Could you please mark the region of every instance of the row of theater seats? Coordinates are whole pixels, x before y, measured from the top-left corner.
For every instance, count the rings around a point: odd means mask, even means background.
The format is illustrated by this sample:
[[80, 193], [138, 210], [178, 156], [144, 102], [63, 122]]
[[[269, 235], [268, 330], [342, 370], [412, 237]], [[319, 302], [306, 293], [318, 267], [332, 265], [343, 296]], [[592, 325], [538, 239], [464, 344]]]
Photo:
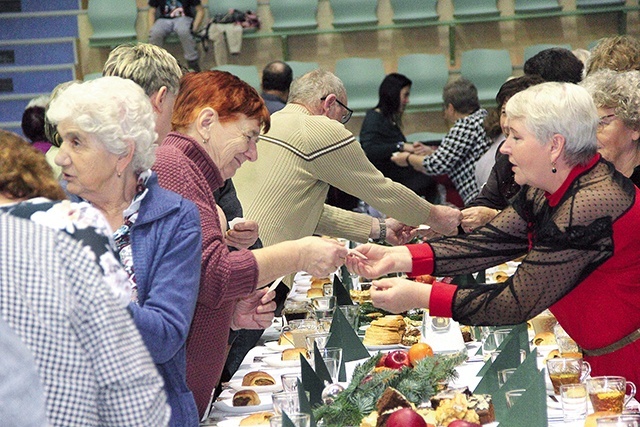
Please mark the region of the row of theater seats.
[[[442, 89], [449, 79], [450, 73], [445, 54], [407, 54], [398, 58], [397, 71], [412, 79], [411, 100], [408, 111], [419, 111], [440, 110], [442, 106]], [[509, 50], [475, 49], [462, 52], [460, 74], [474, 83], [478, 89], [479, 97], [483, 105], [492, 105], [499, 87], [514, 73]], [[336, 60], [334, 72], [344, 83], [347, 90], [349, 107], [360, 114], [378, 103], [378, 88], [385, 75], [385, 69], [381, 58], [361, 58], [353, 57]], [[251, 65], [225, 65], [214, 68], [231, 72], [247, 82], [259, 90], [260, 80], [258, 67]], [[293, 68], [294, 78], [318, 67], [318, 63], [314, 62], [286, 61]], [[543, 44], [527, 46], [524, 53], [525, 60], [544, 49], [557, 46], [571, 49], [570, 45], [552, 45]]]
[[[124, 2], [118, 0], [89, 1], [88, 13], [94, 32], [90, 39], [90, 45], [95, 47], [110, 46], [136, 40], [135, 21], [137, 14], [135, 2]], [[283, 33], [318, 30], [317, 14], [318, 0], [269, 0], [269, 6], [273, 19], [272, 31]], [[378, 24], [377, 1], [369, 0], [330, 0], [333, 18], [332, 25], [335, 30], [348, 29], [359, 26], [374, 26]], [[438, 0], [390, 0], [393, 12], [393, 24], [416, 24], [439, 20], [438, 7]], [[502, 15], [495, 0], [453, 0], [454, 18], [460, 20], [471, 19], [494, 18]], [[563, 10], [558, 0], [513, 0], [516, 14], [554, 13]], [[257, 0], [212, 0], [208, 3], [210, 16], [220, 13], [226, 13], [229, 9], [250, 10], [257, 11]], [[625, 6], [625, 0], [576, 0], [577, 9], [612, 6]]]

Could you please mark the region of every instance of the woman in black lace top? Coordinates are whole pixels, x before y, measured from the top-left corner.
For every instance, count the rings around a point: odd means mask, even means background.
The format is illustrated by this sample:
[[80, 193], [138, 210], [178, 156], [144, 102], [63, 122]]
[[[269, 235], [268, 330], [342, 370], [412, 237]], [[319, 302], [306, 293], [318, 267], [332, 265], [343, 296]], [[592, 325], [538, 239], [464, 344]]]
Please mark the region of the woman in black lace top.
[[417, 307], [428, 307], [432, 316], [452, 317], [465, 325], [505, 325], [521, 323], [549, 308], [570, 336], [584, 349], [585, 359], [591, 363], [593, 375], [619, 375], [640, 384], [640, 368], [636, 362], [640, 349], [640, 242], [632, 231], [640, 228], [640, 204], [637, 187], [597, 154], [596, 132], [599, 120], [595, 105], [586, 90], [573, 84], [543, 83], [514, 95], [507, 104], [509, 136], [501, 149], [514, 166], [515, 181], [523, 187], [511, 204], [486, 225], [465, 236], [439, 239], [426, 244], [389, 248], [373, 245], [358, 248], [369, 260], [351, 258], [346, 261], [351, 270], [366, 277], [375, 277], [394, 271], [440, 276], [471, 273], [524, 255], [524, 259], [512, 277], [503, 283], [458, 286], [436, 282], [430, 285], [399, 279], [386, 279], [373, 282], [371, 294], [374, 305], [395, 312]]

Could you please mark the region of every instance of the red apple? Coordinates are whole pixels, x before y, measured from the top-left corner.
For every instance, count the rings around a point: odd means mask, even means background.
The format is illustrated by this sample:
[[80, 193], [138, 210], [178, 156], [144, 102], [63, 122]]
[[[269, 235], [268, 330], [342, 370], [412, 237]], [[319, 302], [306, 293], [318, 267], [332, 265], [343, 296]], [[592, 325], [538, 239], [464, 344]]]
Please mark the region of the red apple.
[[396, 411], [391, 414], [387, 420], [386, 425], [388, 427], [427, 427], [427, 424], [423, 417], [416, 412], [410, 408], [404, 408]]
[[387, 354], [382, 354], [381, 358], [379, 360], [376, 364], [376, 367], [381, 367], [385, 366], [385, 362], [387, 357]]
[[394, 369], [401, 369], [405, 366], [411, 366], [407, 352], [403, 350], [396, 350], [389, 352], [384, 362], [386, 367]]
[[449, 425], [449, 427], [482, 427], [480, 424], [467, 421], [463, 420], [453, 420]]

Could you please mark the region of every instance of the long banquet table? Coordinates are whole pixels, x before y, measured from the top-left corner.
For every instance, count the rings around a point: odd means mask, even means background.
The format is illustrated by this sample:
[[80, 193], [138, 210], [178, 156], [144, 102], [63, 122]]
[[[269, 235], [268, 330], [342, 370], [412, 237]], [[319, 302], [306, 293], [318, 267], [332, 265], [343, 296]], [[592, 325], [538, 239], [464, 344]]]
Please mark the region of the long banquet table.
[[[259, 370], [267, 372], [273, 376], [281, 387], [280, 375], [287, 373], [300, 373], [300, 366], [288, 367], [277, 366], [272, 360], [279, 358], [280, 351], [274, 349], [274, 342], [279, 338], [282, 318], [275, 318], [272, 326], [267, 329], [260, 340], [259, 344], [246, 355], [239, 369], [233, 376], [230, 385], [235, 385], [240, 383], [245, 374], [251, 371]], [[235, 427], [239, 425], [239, 421], [250, 413], [239, 413], [239, 411], [250, 411], [249, 406], [243, 409], [231, 408], [231, 399], [236, 390], [227, 386], [214, 404], [207, 420], [202, 422], [201, 426]], [[467, 361], [456, 368], [459, 377], [449, 386], [458, 387], [468, 386], [470, 390], [474, 390], [482, 378], [478, 373], [484, 365], [482, 357], [477, 355], [481, 343], [472, 342], [466, 344], [469, 357]], [[568, 423], [563, 422], [560, 404], [548, 398], [547, 413], [549, 427], [565, 426], [570, 427], [580, 427], [584, 426], [584, 421]], [[273, 390], [269, 389], [269, 392], [260, 394], [261, 402], [260, 411], [271, 410], [271, 394]], [[542, 369], [544, 353], [538, 352], [538, 367]], [[300, 299], [301, 292], [296, 292], [296, 285], [295, 285], [290, 297]], [[638, 403], [634, 398], [626, 408], [638, 408]], [[498, 426], [497, 422], [484, 425], [490, 427]], [[377, 354], [378, 350], [370, 351], [371, 356]], [[265, 359], [272, 362], [269, 364], [265, 363]], [[589, 403], [589, 412], [593, 412], [591, 408]], [[531, 351], [537, 351], [534, 347]]]

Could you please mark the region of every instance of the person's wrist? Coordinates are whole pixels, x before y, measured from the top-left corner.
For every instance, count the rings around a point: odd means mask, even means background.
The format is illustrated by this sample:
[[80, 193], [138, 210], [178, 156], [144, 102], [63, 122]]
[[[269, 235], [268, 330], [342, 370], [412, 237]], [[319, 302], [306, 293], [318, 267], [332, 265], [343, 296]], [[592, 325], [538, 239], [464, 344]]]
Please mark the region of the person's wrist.
[[374, 243], [380, 244], [385, 243], [387, 234], [386, 232], [387, 228], [385, 220], [381, 219], [378, 220], [379, 228], [379, 232], [377, 238], [373, 238], [370, 240]]
[[404, 152], [404, 147], [405, 143], [401, 141], [397, 143], [396, 147], [398, 152]]

